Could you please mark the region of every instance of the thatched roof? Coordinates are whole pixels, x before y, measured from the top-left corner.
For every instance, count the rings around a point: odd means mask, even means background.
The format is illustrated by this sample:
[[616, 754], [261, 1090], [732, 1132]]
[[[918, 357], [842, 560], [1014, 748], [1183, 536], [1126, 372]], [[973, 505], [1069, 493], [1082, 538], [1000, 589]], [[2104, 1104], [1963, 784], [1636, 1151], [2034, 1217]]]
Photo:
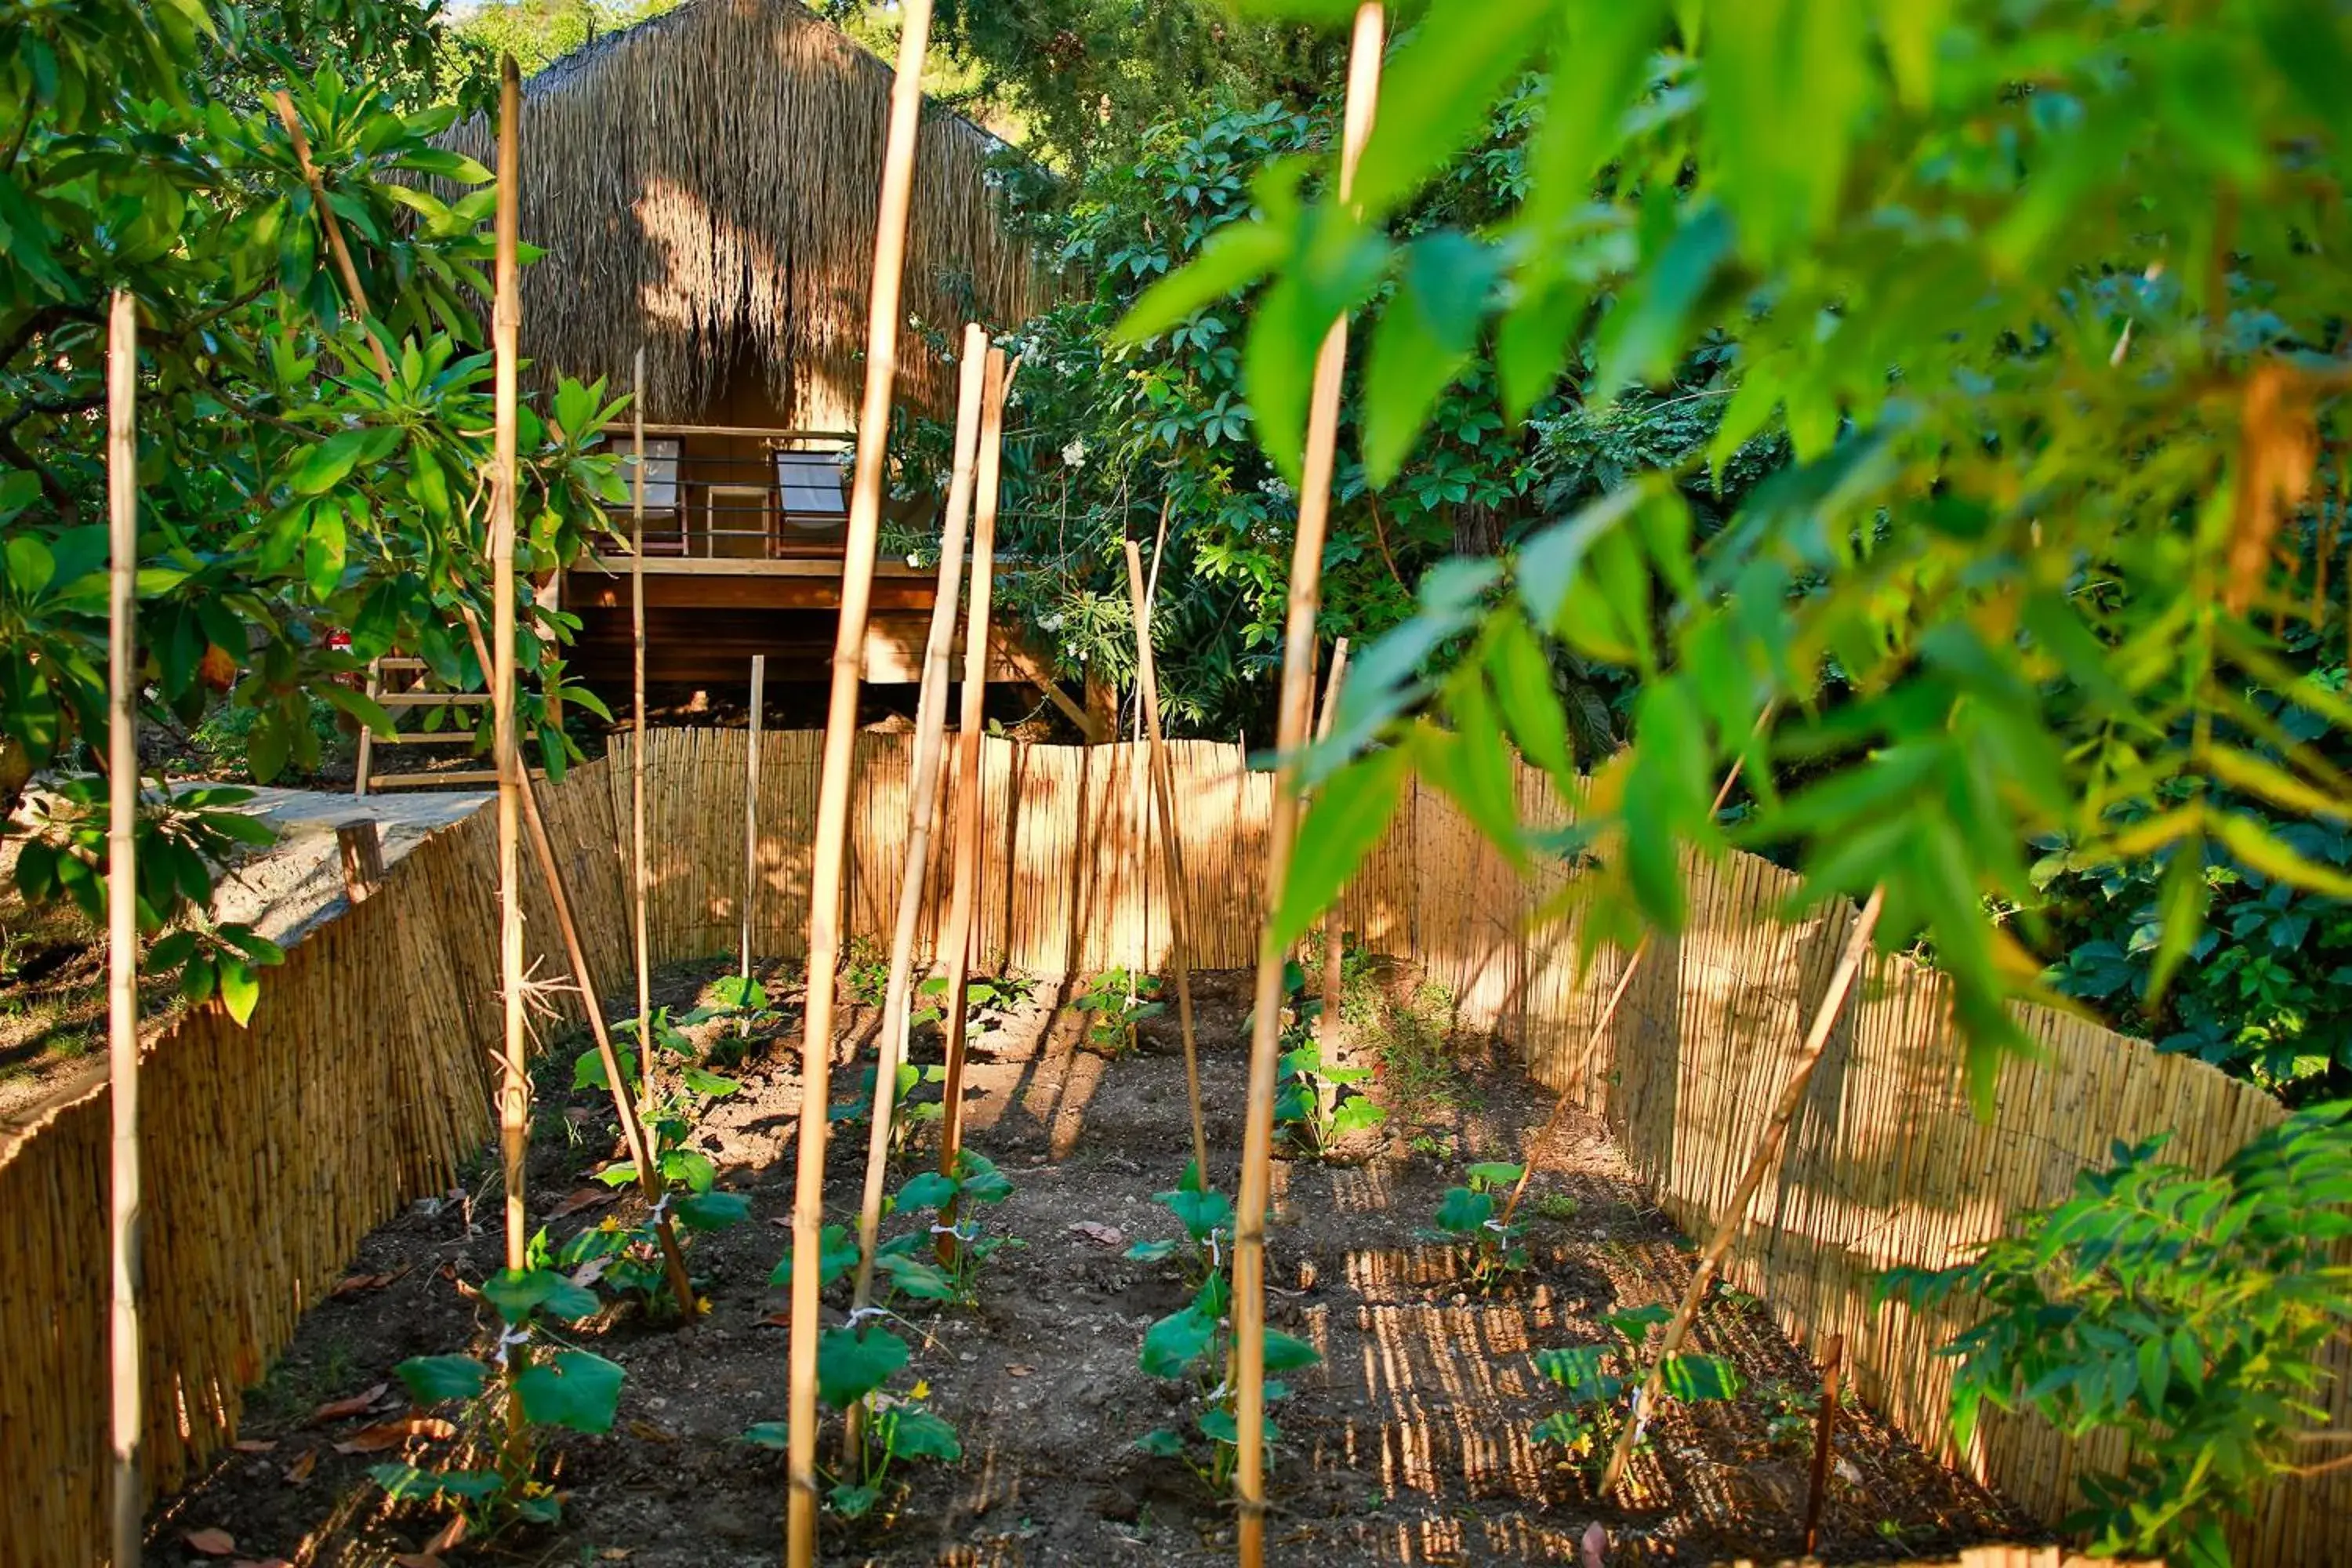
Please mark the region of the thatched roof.
[[[523, 92], [521, 235], [549, 253], [523, 272], [524, 351], [543, 369], [627, 386], [634, 351], [646, 348], [649, 414], [659, 419], [698, 419], [746, 356], [762, 367], [774, 400], [794, 424], [844, 426], [856, 407], [892, 68], [793, 0], [689, 0], [670, 12], [585, 46], [532, 78]], [[1027, 246], [1005, 234], [983, 164], [1002, 144], [962, 117], [933, 108], [920, 135], [903, 304], [909, 316], [951, 335], [970, 318], [1001, 328], [1032, 313], [1040, 278]], [[936, 409], [952, 397], [952, 376], [916, 333], [901, 331], [901, 396]], [[491, 164], [495, 127], [478, 120], [453, 131], [450, 144]]]

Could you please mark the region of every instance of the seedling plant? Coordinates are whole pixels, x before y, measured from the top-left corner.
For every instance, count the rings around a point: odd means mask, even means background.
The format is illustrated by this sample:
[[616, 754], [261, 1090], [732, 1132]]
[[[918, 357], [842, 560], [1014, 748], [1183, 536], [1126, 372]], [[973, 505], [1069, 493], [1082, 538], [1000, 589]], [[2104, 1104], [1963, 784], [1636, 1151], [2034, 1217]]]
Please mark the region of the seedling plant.
[[1225, 1267], [1233, 1237], [1234, 1208], [1230, 1199], [1202, 1184], [1196, 1164], [1189, 1161], [1178, 1188], [1155, 1194], [1156, 1201], [1170, 1209], [1182, 1226], [1184, 1237], [1141, 1241], [1133, 1244], [1125, 1255], [1131, 1260], [1153, 1264], [1177, 1256], [1182, 1262], [1191, 1285], [1197, 1293]]
[[[1231, 1363], [1230, 1284], [1227, 1271], [1211, 1272], [1185, 1308], [1159, 1321], [1147, 1331], [1139, 1358], [1141, 1368], [1148, 1375], [1191, 1386], [1199, 1402], [1192, 1436], [1175, 1427], [1157, 1427], [1138, 1439], [1136, 1446], [1147, 1454], [1181, 1461], [1212, 1492], [1221, 1496], [1230, 1491], [1238, 1455], [1237, 1394]], [[1320, 1360], [1319, 1352], [1305, 1341], [1269, 1328], [1265, 1332], [1264, 1372], [1270, 1374], [1308, 1367]], [[1268, 1405], [1286, 1396], [1287, 1385], [1269, 1374], [1263, 1385]], [[1264, 1418], [1264, 1438], [1269, 1449], [1279, 1441], [1279, 1428], [1270, 1416]]]
[[1370, 1069], [1343, 1068], [1325, 1062], [1316, 1031], [1321, 1003], [1305, 996], [1306, 972], [1295, 961], [1286, 965], [1284, 1015], [1277, 1099], [1275, 1110], [1276, 1128], [1301, 1152], [1321, 1160], [1352, 1134], [1381, 1125], [1388, 1119], [1385, 1109], [1352, 1087], [1371, 1078]]
[[[1665, 1305], [1654, 1303], [1605, 1315], [1601, 1321], [1610, 1337], [1604, 1342], [1540, 1350], [1534, 1354], [1538, 1371], [1563, 1388], [1568, 1405], [1538, 1423], [1530, 1434], [1537, 1442], [1559, 1445], [1575, 1460], [1588, 1468], [1607, 1456], [1626, 1419], [1633, 1420], [1638, 1439], [1652, 1413], [1621, 1407], [1620, 1399], [1638, 1385], [1643, 1369], [1641, 1352], [1652, 1329], [1669, 1321], [1674, 1314]], [[1664, 1387], [1670, 1396], [1689, 1403], [1736, 1398], [1741, 1385], [1736, 1367], [1723, 1357], [1683, 1352], [1665, 1359]]]
[[1496, 1217], [1496, 1194], [1510, 1188], [1523, 1175], [1523, 1166], [1496, 1161], [1471, 1164], [1464, 1173], [1465, 1184], [1448, 1189], [1434, 1217], [1438, 1231], [1472, 1247], [1471, 1279], [1482, 1292], [1490, 1290], [1510, 1274], [1528, 1268], [1528, 1255], [1521, 1241], [1526, 1227], [1520, 1223], [1507, 1223]]
[[[1031, 999], [1038, 985], [1034, 978], [1009, 972], [995, 977], [973, 976], [966, 981], [966, 1041], [973, 1041], [1001, 1026], [1004, 1016]], [[945, 998], [949, 982], [945, 976], [934, 976], [923, 981], [917, 990], [926, 1004], [910, 1014], [910, 1028], [939, 1024], [945, 1016]]]
[[[690, 1145], [693, 1132], [708, 1105], [740, 1092], [740, 1083], [695, 1063], [690, 1043], [663, 1008], [651, 1015], [652, 1035], [663, 1054], [687, 1058], [681, 1070], [665, 1081], [648, 1107], [644, 1123], [664, 1193], [640, 1222], [630, 1226], [611, 1216], [565, 1241], [553, 1260], [583, 1286], [600, 1283], [617, 1295], [639, 1294], [652, 1312], [675, 1310], [675, 1300], [666, 1289], [656, 1227], [666, 1213], [690, 1233], [711, 1233], [749, 1218], [748, 1198], [716, 1190], [717, 1169], [708, 1156]], [[591, 1048], [574, 1061], [573, 1088], [608, 1088], [601, 1054]], [[596, 1172], [596, 1179], [615, 1188], [638, 1183], [635, 1163], [623, 1160]], [[678, 1022], [688, 1027], [719, 1015], [699, 1008]]]
[[[520, 1410], [492, 1468], [429, 1471], [402, 1462], [375, 1465], [369, 1473], [394, 1500], [442, 1500], [462, 1515], [468, 1538], [487, 1539], [517, 1523], [549, 1524], [560, 1518], [562, 1499], [531, 1474], [541, 1432], [555, 1428], [598, 1436], [612, 1429], [624, 1379], [621, 1366], [587, 1350], [566, 1346], [545, 1357], [531, 1354], [533, 1342], [552, 1336], [551, 1324], [593, 1317], [601, 1308], [594, 1294], [541, 1263], [524, 1270], [503, 1270], [484, 1283], [480, 1294], [499, 1314], [502, 1332], [488, 1358], [455, 1354], [414, 1357], [394, 1369], [419, 1407], [460, 1401], [470, 1409], [474, 1429], [488, 1429], [495, 1404], [510, 1397]], [[529, 1362], [509, 1380], [509, 1360], [519, 1354]]]
[[1132, 974], [1123, 966], [1097, 974], [1073, 1005], [1078, 1011], [1090, 1015], [1085, 1037], [1086, 1047], [1106, 1058], [1115, 1058], [1133, 1049], [1137, 1042], [1136, 1026], [1140, 1020], [1163, 1013], [1166, 1004], [1158, 998], [1163, 984], [1158, 976]]
[[[885, 1386], [911, 1359], [908, 1341], [887, 1327], [872, 1322], [828, 1330], [819, 1338], [818, 1392], [824, 1405], [844, 1415], [859, 1410], [857, 1451], [842, 1472], [828, 1472], [827, 1505], [845, 1519], [860, 1520], [874, 1511], [887, 1495], [895, 1461], [928, 1458], [951, 1462], [961, 1458], [961, 1445], [951, 1425], [926, 1406], [929, 1384], [919, 1380], [904, 1394], [892, 1394]], [[743, 1438], [754, 1445], [781, 1451], [788, 1447], [788, 1423], [763, 1421], [747, 1430]], [[856, 1266], [855, 1242], [848, 1247], [848, 1267]]]

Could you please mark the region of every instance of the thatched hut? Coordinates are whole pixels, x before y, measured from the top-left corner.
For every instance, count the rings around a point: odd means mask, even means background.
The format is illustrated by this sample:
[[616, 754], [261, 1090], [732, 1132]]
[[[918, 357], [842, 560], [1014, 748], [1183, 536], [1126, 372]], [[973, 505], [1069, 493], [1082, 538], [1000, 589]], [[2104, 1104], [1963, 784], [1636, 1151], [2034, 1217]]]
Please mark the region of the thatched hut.
[[[520, 228], [546, 256], [523, 272], [524, 350], [540, 365], [625, 387], [635, 350], [646, 352], [648, 416], [669, 422], [847, 429], [857, 408], [867, 295], [893, 68], [794, 0], [688, 0], [672, 11], [599, 39], [552, 64], [524, 87]], [[1004, 229], [989, 168], [1003, 145], [963, 117], [932, 107], [919, 136], [904, 298], [908, 315], [952, 337], [967, 319], [1007, 326], [1031, 314], [1040, 284], [1031, 250]], [[917, 334], [902, 339], [901, 396], [935, 410], [952, 395], [952, 374]], [[495, 129], [479, 120], [455, 132], [452, 144], [489, 163]]]
[[[741, 680], [751, 653], [768, 655], [772, 683], [824, 679], [840, 596], [845, 469], [861, 398], [868, 292], [894, 69], [795, 0], [691, 0], [663, 15], [595, 41], [554, 63], [525, 85], [521, 108], [520, 231], [545, 254], [522, 272], [522, 347], [536, 374], [603, 378], [625, 392], [637, 351], [646, 353], [647, 661], [653, 680], [718, 684]], [[992, 170], [1005, 146], [961, 116], [930, 106], [919, 136], [900, 335], [899, 403], [946, 416], [956, 377], [939, 352], [971, 319], [1001, 330], [1038, 309], [1046, 284], [1031, 251], [1005, 227]], [[571, 668], [592, 683], [622, 686], [631, 667], [630, 610], [624, 563], [606, 558], [566, 574], [559, 598], [583, 621]], [[930, 574], [887, 560], [879, 564], [865, 668], [868, 681], [912, 680], [932, 597]], [[478, 119], [451, 132], [450, 146], [493, 164], [494, 125]], [[1006, 672], [1043, 673], [1003, 627]], [[929, 509], [921, 500], [895, 503], [907, 521]]]

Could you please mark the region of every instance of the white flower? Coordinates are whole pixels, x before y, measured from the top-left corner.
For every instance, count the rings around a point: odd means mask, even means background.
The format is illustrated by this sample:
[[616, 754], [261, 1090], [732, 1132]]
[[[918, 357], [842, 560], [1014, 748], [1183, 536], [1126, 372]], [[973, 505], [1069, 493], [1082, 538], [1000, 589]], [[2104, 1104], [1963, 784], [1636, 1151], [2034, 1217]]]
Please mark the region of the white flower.
[[1087, 448], [1082, 439], [1076, 439], [1062, 448], [1061, 457], [1066, 466], [1074, 468], [1083, 468], [1087, 455]]

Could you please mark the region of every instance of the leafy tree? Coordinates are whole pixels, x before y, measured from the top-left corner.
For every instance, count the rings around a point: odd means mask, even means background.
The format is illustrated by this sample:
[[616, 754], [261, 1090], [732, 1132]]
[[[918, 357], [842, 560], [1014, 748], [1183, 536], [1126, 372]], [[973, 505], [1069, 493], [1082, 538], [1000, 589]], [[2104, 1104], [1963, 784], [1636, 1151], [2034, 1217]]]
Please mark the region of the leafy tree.
[[[1339, 105], [1319, 100], [1309, 113], [1274, 105], [1207, 110], [1154, 130], [1139, 158], [1089, 174], [1063, 209], [1041, 218], [1059, 265], [1088, 288], [1014, 331], [1021, 367], [1004, 475], [1004, 549], [1019, 566], [1001, 589], [1008, 616], [1041, 630], [1066, 672], [1129, 680], [1134, 645], [1121, 542], [1132, 534], [1151, 547], [1166, 508], [1167, 543], [1154, 626], [1171, 721], [1204, 733], [1269, 732], [1286, 568], [1297, 504], [1286, 480], [1250, 440], [1239, 306], [1214, 304], [1144, 346], [1120, 342], [1115, 326], [1143, 289], [1259, 212], [1258, 186], [1328, 146]], [[1705, 449], [1725, 402], [1714, 383], [1731, 350], [1719, 341], [1695, 350], [1673, 386], [1591, 408], [1579, 402], [1585, 367], [1515, 427], [1503, 416], [1492, 358], [1482, 352], [1445, 394], [1386, 492], [1373, 489], [1351, 447], [1343, 454], [1332, 536], [1325, 562], [1325, 633], [1361, 640], [1407, 618], [1412, 581], [1452, 550], [1490, 554], [1559, 508], [1588, 499], [1642, 465], [1682, 460]], [[1486, 223], [1508, 209], [1542, 82], [1529, 78], [1492, 115], [1477, 156], [1453, 171], [1408, 221]], [[1590, 759], [1612, 747], [1631, 679], [1618, 665], [1572, 659], [1559, 672], [1579, 748]], [[1708, 523], [1772, 464], [1779, 444], [1769, 436], [1742, 448], [1716, 486], [1694, 475], [1688, 500]], [[942, 484], [950, 428], [935, 423], [912, 433], [904, 483], [929, 490]]]
[[[2001, 1053], [2022, 1043], [2003, 1003], [2036, 990], [2041, 963], [1984, 906], [2027, 910], [2016, 930], [2038, 937], [2029, 839], [2061, 833], [2084, 866], [2169, 849], [2148, 983], [2160, 994], [2204, 925], [2209, 849], [2276, 883], [2340, 898], [2352, 880], [2234, 803], [2253, 798], [2293, 819], [2341, 821], [2352, 779], [2274, 715], [2290, 706], [2340, 731], [2352, 705], [2285, 658], [2280, 627], [2328, 621], [2289, 557], [2348, 374], [2337, 358], [2343, 121], [2314, 62], [2352, 58], [2352, 25], [2329, 5], [2235, 0], [2158, 18], [2137, 8], [1851, 5], [1438, 5], [1395, 49], [1353, 208], [1262, 180], [1259, 212], [1140, 300], [1127, 327], [1139, 342], [1181, 330], [1232, 290], [1265, 279], [1240, 359], [1260, 439], [1285, 473], [1297, 472], [1313, 350], [1334, 318], [1394, 289], [1369, 333], [1361, 443], [1381, 485], [1488, 329], [1506, 413], [1534, 411], [1590, 332], [1595, 404], [1666, 377], [1714, 333], [1738, 343], [1712, 461], [1779, 422], [1793, 458], [1706, 535], [1675, 470], [1653, 468], [1521, 543], [1510, 563], [1452, 564], [1423, 582], [1419, 610], [1360, 664], [1335, 739], [1305, 771], [1331, 784], [1309, 822], [1282, 930], [1297, 931], [1346, 872], [1348, 812], [1385, 810], [1409, 767], [1451, 793], [1514, 856], [1551, 847], [1493, 784], [1508, 743], [1565, 776], [1564, 717], [1549, 692], [1554, 647], [1639, 670], [1633, 743], [1599, 770], [1577, 832], [1599, 859], [1580, 886], [1595, 942], [1682, 920], [1681, 848], [1786, 846], [1811, 899], [1885, 887], [1885, 941], [1930, 937], [1971, 1046], [1971, 1086], [1989, 1102]], [[1551, 61], [1555, 90], [1528, 142], [1525, 190], [1500, 225], [1401, 233], [1397, 220], [1465, 154], [1531, 63]], [[1708, 810], [1716, 776], [1742, 752], [1758, 798], [1733, 830]]]
[[[483, 502], [489, 450], [489, 359], [478, 349], [493, 195], [484, 169], [430, 142], [458, 111], [409, 107], [453, 83], [438, 48], [437, 7], [394, 0], [341, 5], [331, 28], [305, 18], [301, 6], [206, 9], [196, 0], [101, 0], [69, 7], [12, 0], [0, 6], [0, 93], [17, 129], [0, 174], [0, 806], [12, 806], [31, 769], [103, 766], [106, 626], [103, 427], [106, 304], [117, 289], [133, 297], [141, 323], [139, 650], [147, 722], [192, 727], [222, 703], [252, 712], [247, 757], [257, 779], [315, 759], [314, 703], [382, 727], [385, 716], [355, 689], [367, 659], [395, 646], [415, 651], [452, 685], [480, 680], [460, 612], [486, 615]], [[575, 553], [622, 490], [612, 458], [592, 450], [612, 413], [598, 389], [564, 384], [546, 416], [525, 415], [520, 518], [526, 571], [545, 572]], [[27, 897], [73, 892], [96, 907], [104, 795], [68, 779], [17, 872]], [[151, 930], [208, 896], [208, 837], [186, 827], [193, 808], [154, 791], [140, 826], [142, 863], [180, 870], [142, 882], [142, 922]], [[310, 189], [270, 97], [288, 89], [374, 316], [358, 321], [331, 265]], [[593, 702], [562, 680], [563, 616], [530, 610], [518, 647], [541, 691]], [[303, 52], [332, 47], [386, 60], [394, 74], [364, 83], [303, 68]], [[532, 693], [523, 713], [550, 766], [561, 767], [570, 746]]]
[[478, 49], [492, 59], [502, 54], [513, 56], [525, 77], [535, 74], [559, 58], [597, 39], [676, 8], [679, 0], [488, 0], [454, 26], [453, 47]]
[[1894, 1270], [1886, 1289], [1917, 1307], [1981, 1302], [1989, 1310], [1945, 1351], [1958, 1359], [1952, 1436], [1966, 1449], [1986, 1408], [2035, 1411], [2074, 1436], [2118, 1427], [2133, 1439], [2125, 1470], [2083, 1478], [2086, 1507], [2073, 1522], [2102, 1553], [2161, 1552], [2193, 1568], [2229, 1563], [2225, 1522], [2245, 1515], [2263, 1484], [2329, 1466], [2297, 1432], [2326, 1416], [2318, 1397], [2332, 1376], [2324, 1358], [2331, 1342], [2352, 1327], [2352, 1271], [2333, 1262], [2330, 1252], [2352, 1227], [2352, 1103], [2302, 1111], [2209, 1175], [2159, 1160], [2161, 1140], [2117, 1152], [2113, 1170], [2082, 1173], [2069, 1199], [2028, 1215], [1969, 1263], [1943, 1271]]

